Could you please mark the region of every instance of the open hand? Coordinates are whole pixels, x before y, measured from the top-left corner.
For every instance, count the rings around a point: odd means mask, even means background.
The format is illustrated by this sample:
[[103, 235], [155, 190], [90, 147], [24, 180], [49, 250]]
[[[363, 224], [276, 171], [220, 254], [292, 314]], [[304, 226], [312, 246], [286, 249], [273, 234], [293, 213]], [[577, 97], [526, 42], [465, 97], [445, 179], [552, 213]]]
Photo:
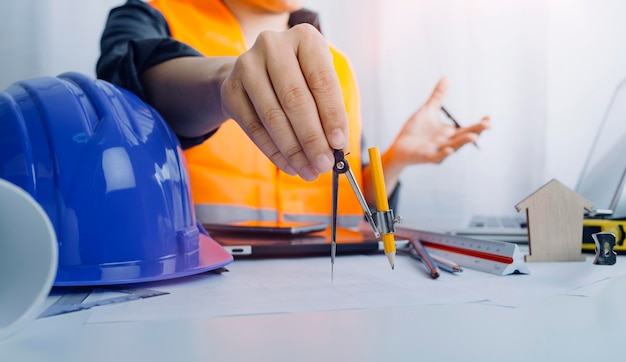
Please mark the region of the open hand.
[[479, 122], [466, 127], [458, 128], [451, 124], [440, 119], [442, 102], [448, 87], [448, 79], [444, 77], [440, 79], [429, 98], [406, 122], [394, 141], [391, 147], [394, 162], [398, 162], [405, 166], [420, 163], [440, 163], [447, 157], [467, 143], [475, 142], [483, 131], [490, 127], [490, 118], [486, 115]]

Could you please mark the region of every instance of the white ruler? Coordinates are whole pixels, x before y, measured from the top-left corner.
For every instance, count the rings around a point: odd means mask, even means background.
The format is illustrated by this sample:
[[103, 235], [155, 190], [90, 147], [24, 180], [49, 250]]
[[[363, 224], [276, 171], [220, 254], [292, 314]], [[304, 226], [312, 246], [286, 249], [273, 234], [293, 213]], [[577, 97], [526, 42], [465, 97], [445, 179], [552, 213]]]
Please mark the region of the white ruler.
[[455, 262], [463, 267], [498, 275], [506, 275], [516, 273], [531, 274], [518, 245], [510, 242], [480, 239], [455, 235], [423, 231], [396, 225], [395, 235], [402, 238], [417, 238], [430, 252]]

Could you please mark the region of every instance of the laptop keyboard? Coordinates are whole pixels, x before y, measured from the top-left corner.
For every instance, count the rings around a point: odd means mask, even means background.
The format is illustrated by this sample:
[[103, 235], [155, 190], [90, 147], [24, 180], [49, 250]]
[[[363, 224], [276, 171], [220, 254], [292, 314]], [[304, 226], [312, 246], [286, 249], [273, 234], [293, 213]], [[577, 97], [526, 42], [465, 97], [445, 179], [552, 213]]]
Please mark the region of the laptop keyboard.
[[503, 216], [483, 215], [477, 215], [473, 217], [470, 221], [470, 227], [487, 228], [526, 228], [527, 224], [525, 215], [520, 214], [518, 215]]

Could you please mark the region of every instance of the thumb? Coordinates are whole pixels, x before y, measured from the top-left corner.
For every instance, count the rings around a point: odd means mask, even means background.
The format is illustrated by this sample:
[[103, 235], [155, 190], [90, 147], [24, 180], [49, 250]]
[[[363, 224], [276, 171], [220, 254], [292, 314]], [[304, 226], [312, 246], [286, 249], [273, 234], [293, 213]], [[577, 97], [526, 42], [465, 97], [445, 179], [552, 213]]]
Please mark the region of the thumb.
[[449, 82], [447, 77], [443, 76], [439, 81], [435, 87], [430, 97], [426, 102], [425, 105], [431, 107], [440, 108], [442, 104], [443, 99], [447, 91]]

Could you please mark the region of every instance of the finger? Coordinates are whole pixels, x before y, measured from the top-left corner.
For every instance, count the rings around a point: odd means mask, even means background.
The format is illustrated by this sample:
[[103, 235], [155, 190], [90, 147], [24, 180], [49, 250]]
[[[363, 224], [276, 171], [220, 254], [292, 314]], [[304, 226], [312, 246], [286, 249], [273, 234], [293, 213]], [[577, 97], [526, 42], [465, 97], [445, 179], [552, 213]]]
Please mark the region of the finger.
[[442, 77], [439, 81], [435, 87], [428, 100], [425, 102], [426, 106], [431, 107], [438, 109], [442, 106], [443, 99], [447, 91], [449, 84], [448, 77]]
[[475, 124], [465, 127], [457, 129], [456, 132], [458, 134], [473, 133], [479, 135], [485, 130], [490, 128], [491, 124], [490, 123], [490, 117], [486, 116], [481, 119], [481, 121]]
[[[259, 68], [267, 70], [259, 73], [251, 71], [244, 72], [242, 76], [245, 89], [256, 112], [258, 118], [264, 129], [272, 140], [276, 148], [301, 177], [307, 180], [314, 180], [319, 174], [318, 168], [312, 166], [297, 135], [298, 132], [315, 132], [324, 138], [322, 129], [319, 120], [308, 123], [295, 116], [290, 116], [285, 112], [284, 107], [281, 103], [277, 88], [283, 86], [283, 80], [272, 78], [270, 66], [275, 60], [273, 56], [278, 53], [279, 49], [266, 49], [272, 44], [267, 44], [267, 40], [261, 39], [259, 47], [264, 47], [260, 56], [245, 57], [241, 62], [249, 69]], [[294, 59], [293, 55], [284, 57], [282, 68], [285, 73], [293, 74], [288, 81], [294, 84], [293, 92], [300, 97], [301, 101], [313, 103], [312, 95], [307, 97], [308, 89], [299, 71], [299, 67], [296, 61], [289, 62], [284, 59]], [[247, 62], [254, 62], [248, 66]], [[316, 113], [315, 106], [312, 110]], [[312, 119], [318, 119], [317, 115]], [[313, 130], [308, 129], [312, 126]]]
[[[348, 121], [339, 83], [328, 44], [318, 31], [309, 25], [303, 25], [291, 28], [289, 35], [298, 55], [298, 67], [303, 83], [311, 97], [310, 102], [281, 102], [289, 118], [298, 117], [298, 127], [295, 131], [309, 159], [317, 168], [320, 172], [326, 172], [333, 168], [333, 149], [343, 149], [347, 148]], [[286, 81], [286, 73], [276, 65], [269, 68], [273, 77]]]
[[291, 175], [296, 175], [297, 173], [280, 151], [258, 117], [255, 109], [246, 92], [241, 80], [236, 77], [227, 78], [222, 87], [222, 97], [226, 113], [239, 124], [242, 129], [264, 154], [279, 168], [283, 171]]
[[447, 147], [453, 148], [455, 151], [459, 149], [463, 146], [469, 143], [475, 143], [478, 138], [478, 134], [465, 132], [466, 133], [458, 133], [449, 140], [445, 145]]
[[485, 130], [490, 128], [491, 125], [489, 116], [486, 116], [482, 118], [480, 122], [464, 128], [471, 132], [478, 133], [480, 133]]
[[[317, 30], [308, 25], [293, 27], [288, 34], [299, 58], [277, 59], [270, 63], [268, 68], [271, 78], [288, 86], [284, 87], [275, 86], [282, 106], [294, 126], [294, 130], [307, 157], [320, 173], [331, 171], [333, 164], [333, 148], [340, 149], [346, 148], [348, 124], [338, 79], [333, 65], [332, 58], [326, 41]], [[283, 62], [287, 62], [287, 65], [299, 70], [299, 78], [291, 77], [284, 69]]]
[[318, 34], [316, 30], [311, 31], [311, 26], [293, 29], [305, 33], [298, 45], [298, 51], [301, 67], [309, 88], [316, 102], [319, 114], [328, 142], [333, 149], [344, 149], [348, 147], [348, 120], [338, 77], [328, 45], [325, 39]]
[[449, 156], [455, 152], [457, 150], [453, 147], [448, 146], [446, 147], [441, 147], [435, 154], [431, 155], [427, 161], [430, 163], [438, 164], [442, 162]]
[[491, 126], [491, 120], [490, 116], [484, 116], [479, 123], [480, 124], [483, 126], [483, 130], [485, 129], [489, 129]]
[[[298, 142], [287, 144], [287, 157], [304, 157], [308, 160], [308, 164], [304, 166], [306, 171], [309, 164], [319, 173], [331, 171], [333, 165], [332, 158], [332, 150], [324, 130], [319, 112], [320, 106], [316, 104], [316, 99], [312, 93], [303, 72], [303, 57], [298, 48], [298, 44], [308, 39], [290, 33], [289, 37], [293, 54], [285, 54], [278, 49], [285, 44], [276, 43], [276, 38], [259, 39], [264, 42], [263, 46], [268, 48], [266, 52], [267, 60], [267, 70], [274, 92], [277, 101], [280, 105], [283, 116], [287, 119]], [[312, 58], [319, 59], [323, 53], [319, 52]], [[316, 39], [312, 39], [308, 46], [314, 46]], [[328, 46], [324, 45], [324, 49], [328, 52]], [[331, 65], [332, 72], [332, 63], [327, 59]]]

